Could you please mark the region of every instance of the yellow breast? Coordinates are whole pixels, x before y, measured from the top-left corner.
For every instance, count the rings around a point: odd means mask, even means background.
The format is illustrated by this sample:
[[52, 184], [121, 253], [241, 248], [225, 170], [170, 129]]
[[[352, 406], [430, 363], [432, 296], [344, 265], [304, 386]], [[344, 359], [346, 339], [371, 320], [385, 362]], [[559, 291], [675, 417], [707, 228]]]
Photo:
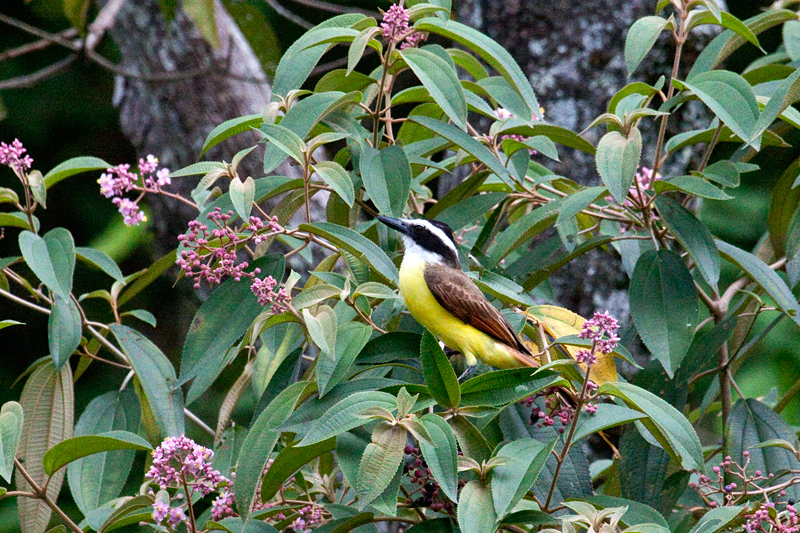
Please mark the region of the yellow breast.
[[412, 316], [435, 336], [449, 347], [462, 353], [470, 366], [476, 364], [477, 357], [496, 368], [512, 368], [522, 366], [508, 351], [504, 345], [476, 328], [463, 322], [440, 305], [428, 288], [424, 278], [425, 261], [407, 256], [403, 260], [400, 270], [399, 285], [402, 296]]

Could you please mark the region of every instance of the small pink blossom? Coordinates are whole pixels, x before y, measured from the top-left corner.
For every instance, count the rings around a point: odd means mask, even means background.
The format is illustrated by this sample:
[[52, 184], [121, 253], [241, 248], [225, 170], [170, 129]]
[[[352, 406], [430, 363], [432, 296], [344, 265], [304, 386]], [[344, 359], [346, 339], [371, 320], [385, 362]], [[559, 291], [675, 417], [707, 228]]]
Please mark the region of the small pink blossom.
[[19, 140], [15, 138], [10, 145], [0, 141], [0, 164], [8, 166], [18, 174], [31, 168], [34, 160], [28, 155], [22, 155], [27, 151]]

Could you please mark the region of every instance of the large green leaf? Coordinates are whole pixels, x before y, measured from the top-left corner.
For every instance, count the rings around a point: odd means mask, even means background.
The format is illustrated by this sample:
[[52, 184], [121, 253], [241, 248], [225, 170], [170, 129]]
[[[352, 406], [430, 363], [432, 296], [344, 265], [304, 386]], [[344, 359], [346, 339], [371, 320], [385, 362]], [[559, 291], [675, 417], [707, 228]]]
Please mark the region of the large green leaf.
[[509, 254], [546, 229], [554, 224], [558, 216], [558, 208], [562, 202], [557, 201], [545, 204], [531, 211], [515, 221], [502, 231], [489, 251], [489, 259], [486, 266], [491, 269]]
[[[777, 446], [765, 447], [757, 447], [762, 443], [774, 439], [781, 439], [794, 442], [796, 433], [782, 418], [771, 409], [756, 399], [737, 400], [731, 412], [727, 429], [727, 440], [730, 446], [729, 452], [733, 459], [741, 464], [745, 461], [743, 452], [748, 451], [750, 455], [748, 468], [773, 473], [777, 476], [781, 473], [800, 470], [800, 462], [791, 451]], [[786, 488], [788, 498], [800, 498], [800, 489], [795, 485]], [[775, 483], [784, 482], [786, 478], [776, 477]]]
[[443, 407], [454, 408], [459, 406], [461, 394], [461, 390], [454, 370], [437, 341], [429, 331], [424, 331], [420, 347], [420, 355], [425, 381], [434, 399]]
[[390, 332], [371, 339], [365, 346], [357, 358], [357, 363], [364, 364], [378, 364], [407, 359], [414, 359], [419, 357], [419, 350], [421, 338], [419, 334], [407, 332], [401, 332]]
[[93, 248], [83, 247], [77, 247], [75, 250], [77, 258], [87, 262], [95, 266], [119, 282], [124, 282], [124, 277], [121, 271], [115, 262], [105, 252]]
[[716, 240], [717, 247], [721, 255], [735, 264], [740, 268], [752, 279], [772, 298], [776, 305], [800, 327], [800, 305], [784, 281], [765, 263], [755, 256], [723, 241]]
[[717, 115], [721, 121], [733, 131], [739, 137], [757, 148], [760, 146], [760, 140], [752, 138], [760, 115], [760, 110], [751, 86], [746, 80], [739, 75], [729, 71], [715, 70], [692, 77], [689, 81], [675, 82], [679, 89], [685, 88], [691, 91]]
[[656, 205], [663, 221], [673, 233], [680, 243], [693, 259], [699, 271], [708, 284], [716, 289], [720, 273], [720, 264], [719, 253], [716, 248], [713, 237], [707, 227], [677, 201], [668, 196], [662, 195], [656, 199]]
[[313, 424], [304, 439], [300, 442], [300, 446], [308, 446], [323, 441], [360, 426], [368, 420], [362, 416], [365, 410], [372, 407], [382, 407], [389, 410], [396, 409], [396, 398], [389, 393], [374, 391], [364, 391], [348, 395], [333, 405], [319, 418]]
[[398, 217], [402, 217], [407, 201], [411, 185], [411, 168], [404, 149], [396, 144], [379, 150], [369, 148], [364, 152], [360, 165], [364, 187], [380, 212]]
[[430, 443], [420, 440], [418, 444], [432, 475], [445, 495], [454, 502], [458, 502], [457, 444], [451, 428], [442, 417], [434, 413], [428, 413], [419, 419], [427, 431], [431, 439]]
[[502, 519], [514, 508], [533, 485], [536, 480], [558, 441], [554, 440], [547, 444], [531, 438], [517, 440], [506, 444], [496, 452], [496, 456], [507, 458], [505, 463], [493, 469], [492, 474], [491, 490], [494, 504], [498, 519]]
[[333, 161], [320, 161], [313, 165], [314, 170], [326, 184], [336, 192], [349, 207], [353, 206], [355, 199], [354, 187], [351, 178], [341, 165]]
[[585, 437], [592, 434], [612, 427], [616, 427], [643, 418], [647, 416], [639, 411], [616, 405], [603, 403], [598, 406], [596, 413], [581, 412], [580, 419], [572, 439], [576, 442]]
[[671, 378], [684, 358], [694, 336], [694, 331], [698, 318], [698, 308], [697, 295], [691, 275], [679, 255], [668, 249], [656, 250], [648, 250], [640, 256], [633, 273], [630, 286], [631, 314], [640, 336], [650, 351], [661, 363]]
[[738, 518], [743, 511], [749, 507], [746, 505], [731, 505], [712, 509], [701, 517], [698, 523], [691, 529], [689, 533], [716, 533], [720, 531], [728, 531], [730, 527], [731, 522]]
[[237, 134], [259, 127], [263, 122], [263, 116], [259, 113], [235, 118], [225, 121], [217, 126], [207, 135], [199, 155], [201, 156], [216, 145]]
[[263, 477], [260, 492], [262, 502], [270, 500], [280, 489], [283, 483], [296, 472], [314, 459], [335, 449], [336, 445], [336, 440], [332, 438], [312, 445], [303, 447], [289, 446], [281, 450]]
[[695, 469], [701, 472], [705, 471], [705, 465], [700, 441], [694, 429], [682, 413], [656, 395], [632, 384], [618, 382], [602, 384], [598, 390], [599, 394], [609, 394], [622, 400], [630, 408], [646, 414], [649, 418], [641, 419], [642, 423], [650, 433], [682, 468], [689, 470]]
[[498, 517], [495, 510], [491, 490], [478, 480], [471, 480], [461, 490], [457, 513], [458, 522], [461, 533], [492, 533], [496, 530]]
[[52, 293], [53, 305], [48, 320], [48, 343], [50, 351], [50, 355], [57, 369], [65, 363], [80, 344], [82, 329], [82, 321], [80, 311], [76, 303], [70, 298], [65, 298], [58, 292]]
[[139, 380], [157, 426], [162, 437], [171, 436], [179, 436], [185, 434], [183, 406], [183, 394], [178, 384], [174, 368], [168, 359], [158, 347], [140, 333], [123, 325], [112, 324], [110, 328], [129, 360]]
[[19, 236], [19, 245], [24, 259], [34, 273], [51, 291], [59, 293], [64, 299], [68, 299], [71, 291], [76, 257], [74, 243], [71, 235], [65, 228], [56, 228], [41, 237], [28, 231], [21, 232]]
[[655, 43], [661, 33], [670, 21], [658, 16], [648, 16], [638, 19], [630, 28], [626, 36], [624, 53], [629, 76], [633, 73]]
[[321, 223], [302, 224], [298, 227], [302, 231], [307, 231], [325, 239], [355, 255], [359, 258], [364, 260], [372, 266], [375, 272], [385, 280], [396, 284], [399, 276], [398, 270], [382, 249], [362, 235], [348, 228], [331, 223], [319, 222]]
[[[194, 379], [186, 399], [187, 404], [194, 402], [213, 382], [224, 367], [226, 356], [236, 342], [245, 332], [263, 309], [252, 292], [248, 282], [229, 279], [213, 291], [200, 307], [191, 324], [185, 340], [181, 362], [179, 385]], [[271, 276], [277, 280], [282, 279], [285, 264], [283, 254], [270, 254], [253, 262], [248, 269], [261, 268], [260, 278]]]
[[423, 49], [410, 48], [399, 52], [400, 54], [440, 107], [457, 126], [466, 132], [467, 126], [467, 105], [462, 86], [455, 71], [449, 63], [430, 51]]
[[319, 387], [320, 397], [345, 378], [357, 356], [370, 338], [372, 331], [372, 326], [355, 322], [348, 322], [340, 327], [337, 333], [334, 354], [320, 354], [316, 368]]
[[[63, 365], [58, 372], [49, 360], [34, 369], [24, 387], [19, 402], [25, 414], [23, 429], [17, 456], [29, 475], [41, 488], [48, 479], [47, 494], [52, 501], [56, 500], [61, 488], [65, 472], [61, 471], [47, 477], [42, 460], [47, 450], [64, 440], [72, 437], [73, 425], [74, 401], [73, 378], [70, 365]], [[17, 501], [20, 529], [27, 533], [44, 533], [51, 515], [51, 508], [41, 500], [34, 498], [21, 498]], [[31, 492], [32, 488], [18, 470], [14, 479], [17, 490]]]
[[427, 128], [444, 138], [452, 142], [482, 163], [507, 184], [513, 187], [513, 179], [507, 170], [496, 156], [485, 146], [471, 136], [457, 128], [444, 122], [433, 119], [429, 117], [419, 115], [409, 116], [409, 120]]
[[425, 18], [416, 22], [414, 28], [419, 31], [437, 34], [453, 40], [474, 52], [499, 73], [520, 94], [527, 105], [538, 117], [539, 111], [539, 105], [527, 77], [509, 53], [499, 44], [480, 32], [464, 24], [452, 20], [446, 21], [429, 18]]
[[387, 422], [381, 422], [373, 431], [372, 442], [367, 445], [360, 462], [357, 480], [355, 488], [359, 498], [358, 506], [363, 509], [382, 493], [395, 476], [402, 461], [407, 437], [407, 430], [401, 425], [392, 425]]
[[[119, 495], [123, 488], [131, 468], [134, 457], [133, 450], [120, 450], [101, 453], [76, 460], [67, 467], [67, 478], [72, 496], [84, 516]], [[96, 397], [88, 404], [77, 423], [74, 431], [75, 437], [102, 433], [115, 430], [139, 431], [140, 409], [135, 393], [129, 389], [120, 392], [112, 391]], [[99, 525], [95, 524], [91, 527], [98, 529]]]
[[70, 159], [61, 163], [48, 172], [44, 176], [44, 184], [48, 189], [60, 181], [70, 176], [80, 173], [99, 170], [104, 170], [112, 166], [104, 160], [94, 157], [88, 157], [84, 156]]
[[596, 164], [598, 172], [609, 191], [619, 203], [624, 203], [638, 168], [642, 150], [642, 139], [638, 128], [633, 127], [627, 137], [616, 131], [612, 131], [604, 135], [598, 144], [596, 156]]
[[314, 34], [325, 28], [344, 28], [352, 26], [366, 17], [361, 14], [352, 13], [333, 17], [323, 22], [305, 34], [292, 44], [286, 51], [278, 64], [272, 86], [273, 98], [287, 96], [290, 90], [299, 89], [311, 73], [317, 63], [327, 50], [328, 46], [324, 45], [308, 48], [309, 45], [317, 41], [318, 36]]
[[249, 519], [252, 506], [254, 502], [257, 488], [265, 466], [280, 435], [279, 427], [285, 422], [294, 410], [298, 402], [305, 394], [311, 384], [310, 382], [302, 381], [293, 384], [282, 391], [261, 413], [252, 426], [245, 439], [237, 463], [237, 474], [234, 483], [234, 492], [239, 514], [244, 517], [246, 523]]
[[63, 441], [50, 449], [43, 457], [43, 462], [46, 474], [51, 475], [67, 464], [84, 457], [95, 454], [116, 450], [152, 450], [150, 444], [137, 434], [122, 430], [115, 430], [95, 435], [76, 436]]
[[556, 374], [544, 371], [537, 372], [532, 368], [527, 367], [491, 371], [469, 379], [461, 385], [461, 396], [459, 405], [466, 407], [502, 407], [521, 400], [557, 382], [561, 378]]
[[10, 484], [14, 467], [14, 462], [20, 442], [23, 430], [24, 417], [22, 407], [18, 402], [11, 401], [4, 404], [0, 410], [0, 476]]

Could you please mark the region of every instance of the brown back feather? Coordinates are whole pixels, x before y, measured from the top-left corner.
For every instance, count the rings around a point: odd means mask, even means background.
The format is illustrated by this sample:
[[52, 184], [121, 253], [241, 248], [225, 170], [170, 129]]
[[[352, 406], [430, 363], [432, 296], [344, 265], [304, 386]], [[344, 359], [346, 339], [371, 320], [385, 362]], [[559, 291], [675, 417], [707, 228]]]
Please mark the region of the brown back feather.
[[437, 301], [448, 311], [459, 319], [492, 337], [512, 347], [529, 356], [532, 354], [516, 334], [511, 326], [498, 310], [491, 305], [484, 295], [466, 274], [461, 270], [437, 264], [431, 264], [426, 267], [424, 277], [429, 288]]

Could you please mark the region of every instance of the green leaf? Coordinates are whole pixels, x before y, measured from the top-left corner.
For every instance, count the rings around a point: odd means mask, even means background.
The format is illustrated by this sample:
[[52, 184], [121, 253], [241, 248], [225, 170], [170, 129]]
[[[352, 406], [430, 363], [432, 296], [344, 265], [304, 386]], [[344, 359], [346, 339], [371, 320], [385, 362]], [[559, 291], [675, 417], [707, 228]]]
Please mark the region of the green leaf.
[[577, 237], [578, 225], [574, 219], [581, 213], [581, 211], [597, 200], [605, 196], [608, 191], [606, 187], [600, 186], [583, 189], [575, 192], [564, 198], [555, 225], [560, 235], [565, 248], [569, 251], [573, 250], [577, 242]]
[[58, 165], [44, 175], [44, 181], [45, 185], [48, 189], [60, 181], [75, 174], [98, 170], [105, 170], [113, 166], [103, 160], [95, 157], [76, 157], [63, 162]]
[[704, 461], [701, 444], [695, 430], [681, 412], [656, 395], [632, 384], [618, 382], [602, 384], [598, 390], [598, 394], [608, 394], [620, 398], [629, 408], [642, 412], [648, 416], [640, 421], [658, 442], [683, 469], [705, 472]]
[[598, 172], [609, 191], [619, 203], [624, 203], [636, 173], [641, 156], [642, 146], [641, 134], [637, 128], [633, 127], [627, 138], [617, 131], [613, 131], [604, 135], [598, 144], [596, 158], [596, 164]]
[[[714, 69], [736, 50], [747, 42], [746, 38], [731, 30], [726, 30], [716, 37], [705, 47], [700, 55], [696, 60], [687, 78], [690, 82], [696, 76]], [[784, 9], [776, 9], [762, 13], [744, 21], [745, 25], [755, 36], [770, 28], [790, 20], [797, 20], [797, 13]]]
[[[305, 157], [306, 145], [302, 138], [292, 130], [282, 125], [265, 123], [257, 130], [264, 135], [267, 140], [284, 154], [283, 157], [275, 158], [274, 162], [280, 163], [287, 155], [298, 163], [303, 164]], [[268, 148], [265, 154], [265, 172], [273, 170], [267, 163], [270, 154]]]
[[498, 134], [519, 135], [526, 137], [544, 136], [550, 139], [555, 143], [580, 150], [590, 155], [595, 155], [596, 151], [595, 147], [589, 142], [576, 133], [565, 128], [548, 124], [534, 124], [530, 126], [525, 125], [521, 126], [509, 121], [508, 125], [497, 132]]
[[64, 299], [68, 299], [72, 288], [75, 260], [75, 251], [74, 242], [71, 235], [65, 228], [55, 228], [46, 234], [43, 238], [28, 231], [21, 232], [19, 238], [20, 249], [27, 264], [42, 283], [52, 291], [60, 294]]
[[409, 116], [409, 120], [427, 128], [444, 138], [454, 143], [459, 147], [474, 157], [488, 168], [507, 184], [513, 188], [513, 179], [507, 170], [496, 156], [485, 146], [468, 134], [455, 127], [440, 121], [424, 116], [419, 115]]
[[434, 33], [453, 40], [471, 50], [479, 56], [502, 76], [520, 95], [530, 109], [539, 116], [539, 105], [529, 81], [511, 55], [500, 45], [480, 32], [466, 25], [452, 20], [446, 21], [429, 18], [425, 18], [415, 23], [414, 28], [418, 31]]
[[270, 500], [280, 489], [284, 482], [301, 468], [315, 459], [335, 449], [337, 441], [333, 438], [308, 446], [289, 446], [281, 450], [263, 477], [261, 487], [261, 501], [265, 502]]
[[301, 224], [299, 230], [308, 232], [323, 238], [344, 249], [370, 264], [376, 273], [387, 281], [396, 284], [399, 276], [398, 270], [382, 249], [362, 235], [348, 228], [331, 223], [321, 223]]
[[760, 286], [761, 286], [780, 309], [796, 324], [800, 326], [800, 304], [784, 282], [768, 265], [755, 256], [723, 241], [716, 240], [716, 246], [723, 257], [735, 264]]
[[76, 303], [71, 299], [64, 299], [59, 292], [52, 293], [53, 303], [48, 321], [48, 344], [50, 351], [50, 355], [57, 369], [64, 365], [80, 344], [82, 329], [82, 321], [80, 311]]
[[662, 219], [694, 261], [700, 273], [710, 286], [716, 288], [720, 273], [720, 259], [713, 237], [707, 227], [677, 201], [663, 194], [656, 199], [656, 206]]
[[[179, 384], [183, 384], [194, 378], [192, 385], [187, 396], [187, 403], [192, 403], [208, 388], [222, 369], [226, 354], [236, 342], [245, 332], [262, 310], [248, 283], [240, 282], [230, 279], [215, 289], [198, 310], [187, 333], [181, 363]], [[281, 254], [271, 254], [252, 263], [251, 267], [261, 267], [263, 278], [272, 275], [274, 279], [283, 279], [284, 259]]]
[[661, 33], [670, 22], [666, 19], [656, 16], [647, 16], [639, 19], [631, 26], [626, 37], [624, 53], [629, 77], [633, 73], [655, 43]]
[[337, 319], [336, 315], [332, 308], [326, 305], [318, 307], [315, 315], [311, 314], [308, 309], [304, 309], [302, 314], [309, 334], [312, 340], [319, 348], [323, 357], [329, 356], [333, 356], [337, 337], [337, 328], [336, 330]]
[[640, 524], [657, 525], [669, 530], [668, 524], [664, 517], [651, 507], [632, 500], [603, 494], [600, 494], [583, 499], [585, 501], [601, 508], [618, 507], [628, 507], [628, 509], [622, 516], [621, 522], [630, 526], [635, 526]]
[[700, 177], [686, 175], [688, 176], [679, 176], [672, 178], [660, 180], [656, 180], [653, 184], [653, 188], [658, 194], [670, 190], [676, 190], [697, 196], [714, 200], [730, 200], [732, 197], [728, 195], [721, 190]]
[[796, 159], [787, 167], [773, 187], [767, 220], [767, 225], [771, 244], [777, 256], [786, 255], [789, 262], [792, 257], [791, 249], [795, 243], [790, 234], [791, 224], [796, 215], [800, 201], [800, 188], [793, 187], [793, 183], [800, 172], [800, 164]]
[[449, 63], [428, 50], [422, 49], [410, 48], [399, 52], [402, 57], [436, 102], [454, 123], [466, 132], [467, 112], [467, 105], [462, 86], [455, 71]]
[[[727, 438], [730, 445], [730, 454], [735, 461], [742, 463], [745, 459], [742, 452], [749, 451], [749, 469], [775, 473], [777, 481], [783, 481], [777, 477], [779, 472], [785, 472], [800, 469], [800, 462], [792, 451], [779, 447], [758, 447], [759, 444], [772, 439], [782, 439], [791, 442], [795, 442], [795, 432], [780, 416], [767, 406], [755, 399], [741, 399], [736, 402], [731, 412], [727, 429]], [[796, 486], [786, 487], [788, 499], [800, 496], [800, 490]]]
[[[120, 450], [100, 453], [74, 461], [68, 466], [67, 477], [71, 494], [82, 513], [87, 517], [90, 513], [119, 495], [124, 486], [134, 459], [134, 450]], [[130, 388], [120, 392], [112, 391], [96, 397], [89, 402], [75, 427], [74, 434], [80, 436], [99, 434], [115, 430], [138, 431], [140, 422], [140, 406], [135, 394]], [[97, 531], [102, 524], [91, 521], [90, 525]]]
[[0, 475], [7, 483], [11, 483], [14, 466], [14, 461], [20, 442], [23, 430], [23, 425], [24, 419], [22, 406], [18, 402], [11, 401], [4, 404], [0, 409]]
[[494, 504], [497, 514], [497, 519], [501, 519], [511, 512], [523, 497], [531, 488], [535, 482], [558, 441], [554, 440], [548, 444], [543, 443], [531, 438], [532, 439], [520, 439], [506, 444], [496, 452], [495, 456], [507, 458], [507, 462], [493, 469], [492, 474], [491, 490]]
[[253, 204], [255, 189], [254, 179], [248, 176], [244, 182], [237, 178], [232, 179], [229, 186], [229, 194], [234, 208], [242, 221], [248, 221]]
[[701, 174], [702, 176], [723, 186], [738, 187], [740, 182], [740, 174], [734, 162], [723, 160], [715, 163], [707, 167]]
[[237, 474], [234, 483], [234, 492], [239, 514], [244, 517], [245, 523], [249, 520], [257, 489], [264, 468], [278, 440], [280, 433], [279, 427], [287, 420], [300, 400], [306, 393], [312, 383], [305, 381], [294, 383], [282, 391], [261, 413], [253, 424], [244, 441], [237, 463]]
[[110, 328], [129, 360], [140, 382], [158, 428], [162, 437], [169, 436], [179, 436], [184, 434], [183, 394], [178, 384], [174, 369], [169, 361], [160, 349], [140, 333], [123, 325], [112, 324]]
[[421, 362], [426, 384], [428, 385], [431, 394], [438, 404], [444, 407], [455, 408], [459, 406], [461, 395], [461, 391], [455, 371], [436, 340], [430, 332], [425, 329], [420, 346], [420, 352]]
[[458, 501], [457, 444], [451, 428], [443, 418], [437, 414], [429, 413], [419, 418], [431, 439], [430, 443], [423, 440], [418, 441], [420, 449], [433, 476], [446, 496], [454, 502]]
[[689, 533], [715, 533], [721, 531], [729, 531], [729, 525], [743, 513], [749, 506], [745, 504], [743, 505], [734, 505], [721, 507], [713, 509], [703, 515], [695, 526], [691, 529]]
[[[51, 476], [46, 475], [42, 461], [46, 451], [60, 442], [72, 436], [73, 426], [74, 401], [73, 378], [70, 365], [64, 365], [58, 372], [49, 360], [34, 369], [24, 386], [19, 402], [25, 414], [23, 429], [17, 456], [20, 462], [25, 465], [28, 474], [39, 487], [43, 487], [47, 480], [46, 494], [53, 501], [57, 500], [63, 481], [65, 471], [60, 471]], [[51, 516], [51, 509], [42, 500], [33, 498], [22, 498], [17, 501], [20, 531], [29, 532], [44, 532]], [[30, 492], [32, 488], [18, 470], [15, 477], [15, 489]]]
[[351, 394], [333, 405], [319, 418], [314, 422], [305, 438], [300, 442], [300, 446], [308, 446], [323, 441], [360, 426], [368, 420], [361, 415], [367, 409], [373, 407], [381, 407], [391, 410], [396, 409], [396, 398], [390, 394], [376, 391], [364, 391]]
[[[215, 127], [207, 136], [198, 157], [200, 157], [212, 148], [218, 144], [237, 134], [260, 127], [263, 122], [262, 114], [252, 114], [228, 120]], [[208, 170], [202, 172], [202, 174], [218, 167], [214, 166]], [[183, 174], [178, 174], [182, 171], [178, 171], [175, 175], [185, 175]], [[204, 165], [202, 162], [195, 165]], [[187, 168], [193, 167], [193, 165]]]
[[669, 249], [662, 249], [658, 251], [648, 250], [640, 256], [632, 275], [630, 287], [631, 313], [638, 333], [650, 351], [659, 361], [671, 378], [680, 365], [691, 343], [698, 320], [698, 308], [697, 295], [691, 275], [679, 255]]
[[418, 333], [399, 332], [390, 332], [371, 339], [362, 350], [356, 361], [361, 364], [378, 364], [407, 359], [414, 359], [419, 357], [419, 352], [421, 337]]
[[557, 375], [549, 372], [536, 372], [533, 368], [525, 367], [491, 371], [469, 379], [461, 385], [461, 396], [460, 405], [464, 407], [502, 407], [516, 402], [552, 385], [560, 379]]
[[[733, 31], [755, 46], [761, 48], [757, 37], [744, 23], [730, 13], [724, 12], [715, 13], [711, 11], [695, 12], [691, 19], [688, 30], [690, 30], [700, 25], [709, 24], [719, 25]], [[706, 5], [712, 5], [712, 2]]]
[[[761, 114], [754, 128], [752, 140], [759, 136], [791, 105], [800, 98], [800, 68], [781, 81], [770, 97]], [[799, 26], [800, 22], [794, 20]]]
[[461, 490], [457, 513], [458, 522], [461, 533], [493, 533], [496, 529], [498, 517], [495, 510], [491, 490], [483, 485], [477, 480], [471, 480]]
[[689, 78], [691, 82], [674, 82], [679, 89], [688, 89], [707, 105], [732, 132], [756, 148], [760, 146], [759, 142], [751, 138], [760, 115], [760, 110], [751, 86], [746, 80], [739, 75], [729, 71], [715, 70]]
[[581, 412], [580, 419], [572, 439], [576, 442], [585, 437], [602, 430], [622, 425], [637, 420], [644, 418], [646, 415], [641, 412], [612, 404], [601, 403], [598, 406], [597, 412], [592, 414], [585, 411]]
[[353, 293], [354, 298], [361, 294], [370, 298], [383, 299], [397, 299], [401, 298], [394, 290], [383, 284], [376, 282], [365, 282], [356, 287]]
[[487, 440], [480, 430], [465, 416], [458, 414], [448, 419], [448, 423], [451, 427], [453, 432], [456, 436], [462, 454], [479, 462], [481, 462], [489, 459], [491, 455], [491, 448]]
[[407, 202], [411, 184], [411, 168], [404, 149], [396, 144], [379, 150], [369, 149], [364, 153], [360, 166], [365, 189], [380, 211], [401, 218]]
[[500, 233], [495, 242], [489, 251], [490, 258], [486, 264], [486, 268], [494, 268], [504, 258], [513, 251], [521, 247], [527, 241], [538, 235], [543, 231], [553, 225], [559, 213], [558, 209], [563, 202], [551, 202], [534, 209], [512, 223]]
[[482, 78], [477, 82], [480, 87], [486, 90], [493, 99], [497, 100], [499, 104], [514, 115], [514, 117], [520, 119], [525, 122], [531, 122], [532, 112], [521, 96], [508, 82], [505, 78], [497, 76]]
[[[369, 42], [375, 38], [378, 34], [382, 32], [381, 28], [372, 26], [364, 29], [354, 38], [348, 51], [348, 60], [346, 73], [347, 77], [351, 74], [363, 56], [365, 50]], [[380, 46], [378, 42], [374, 44]]]
[[83, 247], [77, 247], [75, 250], [77, 258], [87, 262], [95, 266], [119, 282], [124, 283], [124, 277], [121, 271], [115, 262], [105, 252], [93, 248]]
[[392, 480], [402, 461], [407, 437], [406, 429], [398, 425], [392, 425], [387, 422], [382, 422], [373, 430], [372, 442], [367, 445], [360, 462], [355, 490], [359, 497], [358, 506], [363, 509], [382, 493]]
[[314, 170], [326, 184], [334, 190], [345, 202], [349, 207], [353, 207], [355, 200], [354, 187], [351, 179], [349, 175], [342, 166], [333, 161], [320, 161], [312, 166]]
[[351, 27], [367, 17], [361, 14], [352, 13], [336, 16], [323, 22], [307, 32], [291, 45], [286, 51], [278, 64], [272, 86], [274, 100], [277, 97], [285, 97], [292, 90], [299, 89], [311, 73], [313, 69], [327, 50], [327, 46], [308, 47], [318, 40], [318, 32], [327, 28], [344, 28]]
[[317, 369], [320, 397], [322, 396], [346, 377], [359, 353], [370, 338], [372, 331], [371, 326], [355, 322], [349, 322], [340, 327], [336, 337], [334, 354], [322, 354], [317, 362]]
[[47, 451], [42, 459], [46, 474], [51, 475], [64, 466], [76, 460], [93, 454], [115, 450], [152, 450], [150, 444], [141, 437], [131, 432], [120, 430], [114, 430], [97, 435], [77, 436], [61, 442]]
[[463, 199], [444, 210], [436, 216], [437, 219], [449, 225], [452, 229], [457, 230], [465, 226], [474, 224], [479, 219], [509, 195], [504, 192], [487, 192], [489, 193], [479, 194]]

